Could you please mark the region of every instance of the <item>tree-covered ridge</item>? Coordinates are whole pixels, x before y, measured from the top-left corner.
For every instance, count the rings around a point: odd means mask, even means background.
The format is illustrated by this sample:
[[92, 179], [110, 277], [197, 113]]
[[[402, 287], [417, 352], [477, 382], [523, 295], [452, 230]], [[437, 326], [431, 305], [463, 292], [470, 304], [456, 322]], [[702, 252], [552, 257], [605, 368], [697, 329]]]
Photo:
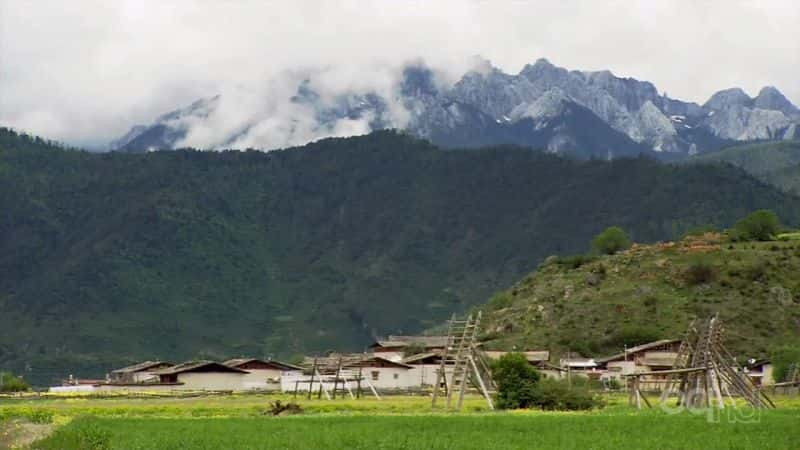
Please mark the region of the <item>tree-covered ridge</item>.
[[757, 178], [793, 194], [800, 195], [800, 141], [793, 141], [771, 142], [730, 147], [719, 151], [698, 156], [689, 160], [689, 162], [706, 163], [716, 162], [731, 164], [742, 169]]
[[111, 367], [140, 359], [224, 358], [237, 355], [279, 356], [336, 349], [362, 350], [375, 335], [412, 333], [439, 323], [448, 315], [484, 301], [492, 293], [522, 276], [547, 256], [584, 251], [591, 237], [610, 225], [621, 225], [636, 242], [667, 239], [701, 223], [727, 226], [754, 209], [769, 208], [779, 212], [784, 223], [797, 224], [800, 202], [732, 167], [672, 166], [645, 159], [579, 162], [518, 148], [494, 148], [465, 152], [442, 151], [425, 142], [390, 131], [346, 139], [329, 139], [298, 148], [272, 152], [201, 152], [189, 150], [140, 154], [89, 154], [15, 138], [3, 130], [0, 171], [0, 366], [40, 384], [71, 372], [77, 376], [103, 374]]

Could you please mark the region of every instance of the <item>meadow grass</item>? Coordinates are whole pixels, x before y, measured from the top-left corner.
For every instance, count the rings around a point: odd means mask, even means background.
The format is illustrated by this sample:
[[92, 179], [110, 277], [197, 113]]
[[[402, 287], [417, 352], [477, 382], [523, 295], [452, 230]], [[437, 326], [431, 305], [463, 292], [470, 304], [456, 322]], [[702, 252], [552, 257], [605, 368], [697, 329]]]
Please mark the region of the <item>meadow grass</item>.
[[540, 413], [490, 413], [447, 415], [330, 415], [258, 418], [198, 419], [148, 419], [80, 418], [62, 428], [50, 437], [32, 447], [38, 449], [106, 448], [117, 449], [336, 449], [521, 449], [544, 448], [609, 449], [629, 448], [650, 449], [707, 449], [796, 448], [800, 439], [800, 421], [796, 411], [769, 411], [756, 418], [756, 423], [723, 419], [716, 423], [707, 421], [706, 416], [684, 413], [670, 416], [660, 412], [626, 414]]
[[482, 397], [468, 396], [463, 413], [432, 411], [429, 396], [324, 400], [297, 398], [305, 413], [298, 416], [274, 417], [269, 414], [269, 403], [276, 400], [293, 401], [290, 395], [254, 395], [250, 394], [185, 398], [126, 399], [81, 397], [61, 399], [0, 401], [0, 419], [22, 418], [35, 423], [53, 423], [58, 429], [52, 436], [35, 444], [32, 449], [201, 449], [224, 448], [268, 449], [297, 448], [352, 448], [389, 449], [412, 448], [645, 448], [797, 448], [800, 441], [800, 397], [776, 396], [777, 410], [765, 411], [754, 417], [729, 410], [700, 413], [667, 414], [659, 409], [637, 411], [628, 406], [625, 394], [605, 394], [605, 408], [575, 413], [532, 411], [489, 412]]

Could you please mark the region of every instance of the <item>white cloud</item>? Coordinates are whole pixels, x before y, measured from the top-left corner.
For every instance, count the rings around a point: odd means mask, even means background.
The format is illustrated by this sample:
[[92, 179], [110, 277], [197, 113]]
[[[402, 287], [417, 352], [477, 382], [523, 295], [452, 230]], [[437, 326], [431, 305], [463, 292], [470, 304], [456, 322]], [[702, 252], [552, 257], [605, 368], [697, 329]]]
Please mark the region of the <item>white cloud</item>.
[[[75, 144], [100, 145], [125, 133], [132, 124], [149, 122], [159, 114], [218, 93], [225, 93], [221, 111], [205, 129], [193, 129], [190, 142], [213, 142], [243, 116], [271, 119], [250, 132], [263, 136], [278, 136], [291, 125], [276, 114], [299, 114], [277, 100], [283, 73], [310, 67], [328, 68], [325, 78], [316, 81], [326, 93], [342, 87], [392, 89], [394, 67], [400, 62], [421, 58], [452, 80], [466, 69], [472, 55], [481, 54], [508, 72], [516, 72], [525, 64], [545, 56], [558, 65], [581, 70], [611, 69], [615, 74], [648, 80], [673, 97], [703, 102], [716, 90], [739, 85], [753, 96], [763, 85], [775, 85], [796, 103], [800, 103], [800, 27], [800, 5], [794, 0], [754, 1], [559, 1], [436, 1], [304, 1], [300, 2], [93, 0], [52, 1], [0, 0], [0, 122]], [[307, 132], [314, 124], [295, 124], [297, 132]], [[364, 124], [348, 124], [358, 130]]]

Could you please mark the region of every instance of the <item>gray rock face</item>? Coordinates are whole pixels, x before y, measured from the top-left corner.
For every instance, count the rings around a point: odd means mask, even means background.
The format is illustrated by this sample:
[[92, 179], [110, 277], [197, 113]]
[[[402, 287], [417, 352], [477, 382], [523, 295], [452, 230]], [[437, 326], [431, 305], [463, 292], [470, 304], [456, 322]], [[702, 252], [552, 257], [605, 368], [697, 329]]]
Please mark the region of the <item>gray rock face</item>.
[[[391, 94], [349, 90], [327, 95], [324, 102], [307, 79], [297, 81], [297, 92], [291, 99], [293, 114], [310, 117], [292, 116], [282, 128], [303, 129], [292, 136], [291, 142], [347, 133], [346, 124], [358, 123], [370, 130], [392, 127], [401, 128], [446, 147], [471, 147], [507, 143], [530, 146], [558, 153], [571, 153], [586, 157], [603, 157], [636, 154], [643, 151], [684, 155], [713, 150], [736, 140], [797, 139], [800, 111], [774, 87], [764, 87], [754, 99], [737, 87], [716, 92], [703, 106], [670, 98], [659, 93], [653, 83], [615, 76], [610, 71], [580, 72], [555, 66], [546, 59], [539, 59], [516, 74], [505, 73], [483, 60], [450, 86], [439, 82], [434, 71], [420, 63], [406, 65]], [[192, 127], [217, 115], [220, 99], [218, 95], [161, 116], [151, 125], [133, 127], [129, 133], [112, 143], [112, 150], [137, 151], [152, 148], [174, 148], [178, 143], [191, 145]], [[216, 147], [254, 141], [241, 138], [264, 126], [256, 121], [242, 124]], [[282, 146], [282, 141], [271, 142], [273, 146]]]

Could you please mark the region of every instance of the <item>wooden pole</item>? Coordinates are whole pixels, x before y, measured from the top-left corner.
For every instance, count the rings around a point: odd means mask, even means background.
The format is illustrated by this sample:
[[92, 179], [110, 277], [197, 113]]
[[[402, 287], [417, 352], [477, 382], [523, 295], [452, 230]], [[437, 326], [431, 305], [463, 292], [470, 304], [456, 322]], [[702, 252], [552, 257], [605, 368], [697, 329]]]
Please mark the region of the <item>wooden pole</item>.
[[360, 399], [362, 395], [362, 383], [361, 385], [363, 368], [359, 367], [358, 377], [357, 382], [357, 398]]
[[317, 370], [317, 358], [315, 357], [312, 364], [312, 369], [307, 396], [308, 401], [309, 400], [311, 399], [313, 387], [314, 377]]
[[332, 395], [334, 400], [336, 399], [336, 393], [338, 385], [338, 381], [340, 376], [342, 363], [342, 359], [343, 358], [339, 357], [336, 374], [335, 375]]

